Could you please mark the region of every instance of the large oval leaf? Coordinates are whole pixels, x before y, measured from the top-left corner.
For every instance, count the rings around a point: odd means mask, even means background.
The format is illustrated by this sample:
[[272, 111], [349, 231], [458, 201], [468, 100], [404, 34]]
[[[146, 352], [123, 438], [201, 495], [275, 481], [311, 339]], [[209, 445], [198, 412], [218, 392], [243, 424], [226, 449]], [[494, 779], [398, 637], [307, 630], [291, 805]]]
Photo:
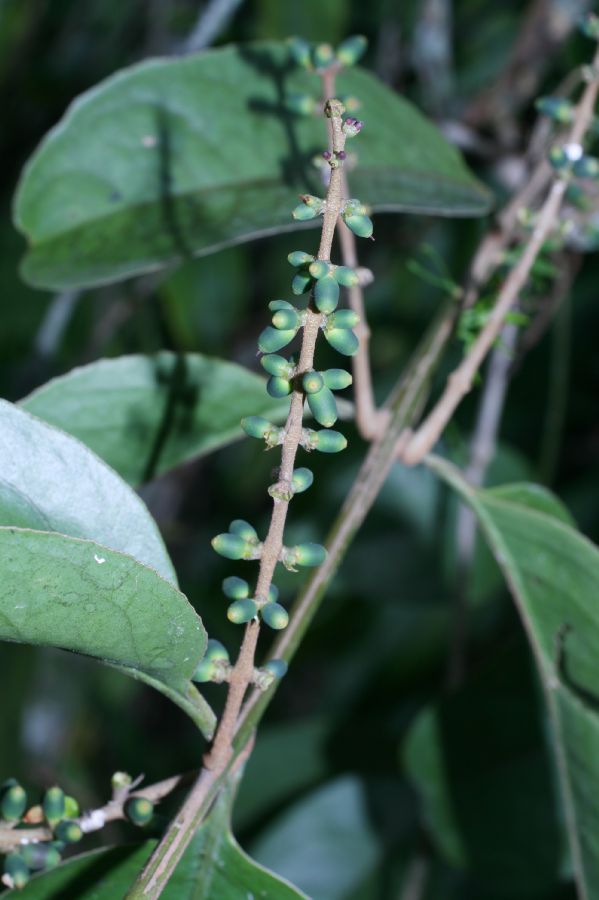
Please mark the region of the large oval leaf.
[[205, 733], [213, 731], [213, 715], [189, 680], [205, 651], [206, 634], [200, 619], [183, 594], [152, 570], [128, 556], [94, 542], [46, 532], [0, 527], [0, 640], [56, 647], [88, 655], [118, 667], [161, 691], [188, 712]]
[[[239, 47], [231, 46], [180, 59], [154, 59], [121, 71], [79, 98], [33, 156], [25, 170], [15, 201], [15, 222], [31, 246], [22, 271], [29, 283], [51, 289], [103, 283], [150, 271], [188, 255], [208, 253], [226, 245], [297, 226], [289, 216], [299, 191], [321, 191], [319, 175], [309, 161], [325, 142], [324, 124], [319, 119], [294, 117], [285, 112], [284, 93], [307, 90], [317, 96], [320, 89], [318, 77], [291, 68], [284, 44], [266, 43]], [[434, 214], [477, 215], [489, 209], [489, 195], [469, 173], [456, 150], [414, 108], [365, 71], [353, 68], [338, 76], [338, 93], [359, 96], [366, 127], [356, 144], [360, 165], [351, 175], [352, 193], [378, 210], [412, 210]]]
[[558, 501], [545, 491], [517, 486], [478, 491], [472, 490], [455, 468], [442, 460], [433, 457], [429, 463], [472, 506], [514, 598], [533, 649], [550, 713], [576, 880], [582, 897], [588, 900], [599, 899], [599, 700], [599, 550], [570, 525]]
[[[12, 525], [47, 531], [55, 531], [75, 537], [87, 538], [130, 555], [144, 564], [152, 567], [173, 584], [177, 583], [176, 576], [156, 525], [140, 498], [100, 459], [78, 440], [5, 401], [0, 401], [0, 525]], [[106, 427], [103, 419], [96, 419], [100, 428]]]
[[252, 413], [277, 421], [287, 414], [289, 402], [271, 399], [265, 390], [265, 379], [236, 364], [198, 354], [179, 355], [163, 352], [151, 357], [139, 355], [102, 360], [72, 371], [45, 384], [20, 403], [23, 408], [80, 439], [130, 483], [138, 484], [147, 478], [165, 471], [193, 457], [200, 456], [244, 436], [239, 423], [242, 417]]

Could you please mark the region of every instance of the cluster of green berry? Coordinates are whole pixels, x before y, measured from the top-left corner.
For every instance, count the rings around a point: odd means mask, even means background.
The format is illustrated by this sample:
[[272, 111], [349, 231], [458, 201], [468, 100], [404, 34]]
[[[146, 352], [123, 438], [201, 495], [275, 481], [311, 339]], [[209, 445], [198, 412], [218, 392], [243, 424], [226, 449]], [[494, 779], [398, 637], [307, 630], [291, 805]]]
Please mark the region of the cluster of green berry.
[[[329, 69], [336, 69], [354, 65], [363, 55], [367, 47], [367, 39], [361, 35], [354, 35], [346, 39], [335, 50], [329, 43], [312, 43], [300, 38], [291, 38], [288, 42], [291, 57], [296, 64], [309, 71], [321, 74]], [[322, 110], [319, 99], [308, 93], [294, 92], [287, 95], [285, 105], [289, 112], [303, 116], [320, 115]], [[348, 112], [355, 112], [361, 107], [358, 99], [350, 95], [341, 95], [338, 99], [342, 102]]]
[[[27, 809], [27, 795], [23, 787], [13, 778], [4, 783], [0, 791], [0, 817], [3, 823], [16, 830], [22, 837], [19, 847], [5, 856], [3, 882], [9, 888], [23, 889], [28, 882], [31, 872], [50, 869], [59, 864], [66, 846], [80, 841], [83, 836], [83, 829], [77, 820], [80, 814], [79, 806], [75, 798], [69, 796], [58, 786], [51, 787], [44, 793], [41, 804]], [[146, 825], [153, 816], [153, 805], [145, 797], [128, 797], [124, 807], [125, 815], [134, 825]], [[45, 825], [52, 830], [52, 839], [48, 841], [27, 841], [27, 826]], [[26, 827], [16, 828], [21, 825]]]

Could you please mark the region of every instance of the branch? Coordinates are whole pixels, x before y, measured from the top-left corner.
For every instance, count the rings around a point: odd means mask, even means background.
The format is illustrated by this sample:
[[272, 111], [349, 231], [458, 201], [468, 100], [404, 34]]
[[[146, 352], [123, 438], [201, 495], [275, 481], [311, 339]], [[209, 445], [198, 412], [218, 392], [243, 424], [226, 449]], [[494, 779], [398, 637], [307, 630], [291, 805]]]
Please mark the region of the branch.
[[[538, 216], [538, 220], [519, 261], [507, 277], [498, 294], [495, 305], [484, 327], [475, 341], [470, 351], [458, 368], [450, 375], [444, 392], [436, 405], [404, 448], [401, 458], [408, 465], [418, 464], [435, 444], [461, 400], [471, 388], [473, 379], [481, 364], [498, 335], [509, 312], [526, 282], [539, 252], [555, 224], [568, 183], [567, 178], [556, 176]], [[593, 62], [593, 76], [587, 85], [577, 108], [573, 124], [567, 139], [568, 144], [580, 145], [592, 120], [599, 84], [597, 70], [599, 55], [598, 49]]]

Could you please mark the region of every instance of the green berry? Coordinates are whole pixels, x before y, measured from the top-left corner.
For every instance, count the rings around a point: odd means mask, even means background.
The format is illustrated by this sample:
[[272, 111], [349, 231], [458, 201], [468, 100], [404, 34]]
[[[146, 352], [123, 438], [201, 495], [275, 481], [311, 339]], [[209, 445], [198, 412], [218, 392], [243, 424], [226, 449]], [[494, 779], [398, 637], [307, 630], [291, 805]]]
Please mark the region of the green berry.
[[335, 60], [335, 54], [332, 46], [326, 42], [315, 45], [312, 51], [312, 61], [315, 68], [320, 69], [326, 68], [332, 65]]
[[273, 659], [265, 664], [263, 668], [274, 675], [277, 679], [283, 677], [286, 673], [288, 669], [288, 664], [284, 660], [280, 659]]
[[338, 415], [336, 403], [333, 393], [329, 388], [323, 386], [320, 391], [308, 394], [307, 399], [308, 405], [312, 414], [317, 422], [327, 428], [335, 424], [337, 420]]
[[241, 578], [236, 576], [229, 576], [222, 581], [222, 588], [225, 595], [226, 596], [231, 599], [244, 599], [249, 596], [249, 586], [248, 582]]
[[295, 493], [301, 493], [308, 489], [312, 485], [314, 478], [312, 471], [309, 468], [301, 467], [294, 470], [292, 478], [292, 485]]
[[294, 368], [288, 360], [280, 355], [272, 354], [268, 354], [263, 356], [262, 355], [260, 362], [265, 371], [271, 375], [277, 377], [290, 378]]
[[599, 174], [599, 160], [591, 156], [584, 155], [573, 163], [572, 170], [574, 175], [579, 178], [596, 178]]
[[65, 795], [65, 817], [69, 819], [73, 819], [77, 818], [80, 814], [80, 809], [79, 804], [76, 799], [71, 796]]
[[354, 355], [357, 351], [359, 346], [359, 341], [356, 335], [350, 329], [342, 328], [325, 329], [324, 334], [327, 341], [335, 350], [343, 355], [350, 356]]
[[329, 316], [327, 320], [327, 328], [335, 329], [338, 328], [352, 329], [359, 323], [360, 319], [359, 315], [351, 309], [342, 309]]
[[223, 644], [217, 640], [213, 639], [210, 639], [207, 644], [206, 654], [204, 658], [213, 662], [219, 660], [229, 661], [229, 654]]
[[298, 296], [310, 290], [313, 282], [313, 280], [307, 270], [301, 270], [293, 277], [291, 285], [293, 293]]
[[345, 370], [338, 368], [334, 368], [324, 371], [322, 374], [326, 387], [332, 390], [342, 390], [351, 385], [353, 380], [351, 374]]
[[278, 399], [289, 395], [292, 390], [292, 383], [286, 378], [271, 376], [267, 382], [266, 389], [268, 394], [272, 397]]
[[219, 555], [232, 560], [248, 559], [252, 557], [253, 549], [252, 545], [238, 535], [227, 533], [222, 533], [213, 538], [211, 542], [213, 548]]
[[81, 827], [76, 821], [64, 819], [58, 823], [54, 829], [54, 835], [58, 840], [67, 844], [77, 843], [83, 837], [83, 833]]
[[285, 101], [285, 105], [288, 111], [299, 115], [308, 116], [312, 115], [316, 111], [317, 103], [313, 96], [305, 93], [293, 93], [288, 95]]
[[241, 420], [241, 427], [248, 435], [259, 439], [265, 438], [270, 429], [274, 427], [267, 419], [257, 416], [249, 416], [251, 417], [246, 417]]
[[247, 622], [254, 618], [257, 612], [257, 606], [253, 599], [246, 598], [241, 600], [236, 600], [228, 607], [227, 614], [227, 618], [232, 622], [236, 624], [242, 624]]
[[124, 811], [126, 816], [132, 824], [142, 827], [148, 824], [152, 818], [154, 813], [154, 806], [151, 801], [143, 797], [134, 796], [127, 799], [124, 805]]
[[338, 47], [336, 53], [337, 59], [345, 66], [352, 66], [362, 57], [367, 47], [368, 41], [363, 35], [354, 35], [343, 41]]
[[309, 265], [308, 270], [310, 274], [313, 278], [318, 280], [326, 276], [330, 273], [331, 267], [329, 263], [321, 260], [316, 260]]
[[191, 680], [196, 683], [208, 683], [212, 681], [216, 670], [216, 668], [213, 661], [205, 658], [199, 662], [194, 671]]
[[336, 431], [328, 429], [324, 429], [310, 433], [310, 439], [311, 449], [326, 453], [334, 453], [339, 452], [345, 449], [347, 445], [347, 439], [340, 433]]
[[23, 889], [29, 881], [29, 868], [20, 854], [12, 852], [7, 855], [4, 862], [4, 872], [12, 881], [12, 883], [17, 890]]
[[275, 312], [281, 310], [295, 310], [295, 307], [288, 301], [280, 299], [272, 301], [268, 304], [270, 311]]
[[20, 819], [24, 813], [27, 805], [27, 796], [25, 791], [22, 786], [12, 779], [3, 788], [0, 795], [0, 817], [6, 821], [16, 821]]
[[239, 536], [249, 543], [257, 543], [259, 539], [256, 531], [251, 524], [244, 520], [240, 519], [236, 519], [230, 523], [229, 528], [230, 533], [234, 534]]
[[338, 282], [331, 274], [317, 280], [314, 290], [314, 302], [320, 312], [327, 314], [332, 313], [336, 308], [338, 304], [340, 291]]
[[297, 331], [300, 326], [301, 322], [299, 314], [294, 308], [276, 311], [272, 318], [272, 322], [275, 328], [279, 330], [286, 331], [292, 330]]
[[320, 213], [315, 208], [302, 203], [294, 208], [292, 211], [292, 217], [297, 221], [307, 221], [316, 217]]
[[351, 268], [344, 266], [337, 266], [334, 270], [333, 275], [339, 284], [348, 287], [353, 287], [359, 283], [359, 279], [357, 273]]
[[290, 54], [295, 63], [306, 68], [312, 68], [312, 44], [303, 38], [293, 37], [288, 39], [287, 43]]
[[297, 250], [290, 253], [287, 258], [290, 264], [294, 267], [309, 265], [314, 260], [314, 256], [302, 250]]
[[57, 786], [53, 786], [47, 790], [44, 796], [42, 804], [43, 811], [46, 819], [50, 825], [54, 825], [64, 818], [65, 814], [65, 795], [61, 788]]
[[279, 604], [275, 602], [269, 602], [261, 610], [261, 616], [264, 622], [270, 627], [275, 630], [280, 630], [285, 628], [289, 621], [289, 617], [287, 611]]
[[29, 870], [51, 869], [58, 865], [62, 859], [59, 850], [47, 842], [42, 843], [32, 843], [23, 845], [20, 849], [19, 853]]
[[283, 348], [295, 338], [298, 328], [294, 328], [287, 330], [281, 330], [271, 326], [267, 326], [260, 335], [258, 341], [259, 350], [264, 353], [271, 353]]
[[304, 374], [302, 378], [302, 389], [308, 394], [318, 393], [324, 386], [324, 381], [322, 376], [319, 372], [312, 370]]
[[567, 100], [560, 97], [542, 97], [537, 99], [535, 106], [540, 113], [549, 117], [561, 124], [569, 124], [573, 118], [573, 105]]
[[316, 567], [322, 564], [325, 560], [327, 556], [327, 551], [323, 546], [315, 543], [304, 543], [296, 546], [292, 548], [295, 558], [296, 564], [305, 567]]
[[561, 145], [555, 145], [550, 149], [548, 157], [551, 166], [558, 171], [566, 170], [570, 165], [570, 160], [567, 153]]
[[344, 221], [351, 231], [359, 237], [366, 238], [370, 238], [373, 233], [373, 223], [369, 216], [364, 214], [352, 214], [343, 216]]

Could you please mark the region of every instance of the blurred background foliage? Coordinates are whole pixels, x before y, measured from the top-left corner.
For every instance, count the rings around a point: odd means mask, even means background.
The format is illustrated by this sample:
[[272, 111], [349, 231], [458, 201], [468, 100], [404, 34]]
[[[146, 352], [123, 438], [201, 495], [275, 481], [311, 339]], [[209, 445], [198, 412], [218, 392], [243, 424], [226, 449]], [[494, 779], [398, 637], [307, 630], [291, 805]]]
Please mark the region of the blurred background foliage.
[[[262, 726], [236, 807], [237, 834], [246, 849], [321, 900], [513, 898], [551, 900], [573, 896], [535, 677], [517, 618], [488, 551], [478, 547], [468, 587], [466, 674], [459, 692], [447, 693], [447, 662], [455, 597], [464, 591], [456, 564], [455, 505], [430, 472], [396, 468], [346, 560]], [[196, 0], [86, 0], [3, 0], [0, 4], [0, 97], [3, 110], [0, 239], [3, 309], [0, 333], [0, 394], [17, 401], [51, 377], [98, 358], [168, 349], [205, 352], [257, 368], [254, 340], [266, 321], [265, 303], [288, 283], [287, 253], [298, 245], [297, 237], [283, 235], [225, 250], [171, 270], [99, 289], [56, 296], [29, 288], [19, 279], [18, 262], [24, 248], [10, 221], [11, 200], [21, 166], [73, 97], [122, 67], [150, 56], [179, 53], [202, 10]], [[464, 144], [469, 164], [501, 202], [509, 194], [511, 167], [518, 167], [532, 121], [534, 95], [549, 90], [588, 55], [588, 44], [566, 25], [558, 40], [543, 34], [529, 45], [523, 70], [533, 73], [533, 92], [507, 77], [514, 50], [534, 15], [577, 17], [583, 2], [452, 0], [307, 0], [301, 3], [246, 0], [215, 37], [215, 44], [296, 35], [333, 42], [359, 31], [371, 41], [365, 64]], [[193, 725], [161, 696], [88, 660], [52, 651], [3, 644], [0, 648], [2, 707], [0, 774], [17, 776], [33, 792], [57, 781], [89, 807], [105, 800], [112, 771], [144, 772], [149, 781], [197, 766], [202, 748]], [[596, 352], [598, 259], [588, 255], [562, 308], [517, 366], [511, 382], [498, 449], [487, 476], [489, 485], [526, 479], [548, 483], [564, 501], [584, 533], [598, 540], [599, 357]], [[240, 632], [225, 620], [220, 580], [232, 570], [210, 549], [209, 538], [240, 514], [263, 530], [270, 513], [265, 487], [274, 462], [249, 440], [186, 465], [142, 487], [141, 494], [161, 527], [185, 592], [201, 613], [209, 633], [235, 648]], [[361, 261], [377, 274], [367, 295], [375, 389], [382, 400], [444, 296], [406, 265], [431, 244], [459, 284], [487, 222], [392, 215], [376, 217], [377, 243], [361, 248]], [[364, 444], [346, 423], [351, 449], [340, 459], [313, 459], [317, 488], [297, 498], [289, 526], [290, 543], [326, 534], [365, 451]], [[445, 452], [463, 463], [480, 391], [475, 390], [461, 408], [445, 439]], [[448, 755], [443, 768], [426, 733], [441, 732]], [[217, 707], [223, 691], [215, 686], [205, 692]], [[283, 579], [284, 596], [297, 588]]]

